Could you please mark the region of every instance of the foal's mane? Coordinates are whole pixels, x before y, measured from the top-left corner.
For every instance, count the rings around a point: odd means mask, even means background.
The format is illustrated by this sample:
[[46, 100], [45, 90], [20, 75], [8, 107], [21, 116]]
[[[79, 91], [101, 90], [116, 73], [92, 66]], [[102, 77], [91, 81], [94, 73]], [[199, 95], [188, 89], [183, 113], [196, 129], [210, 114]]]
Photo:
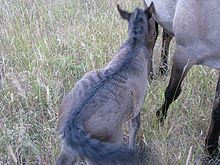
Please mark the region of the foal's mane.
[[133, 21], [129, 23], [132, 23], [133, 27], [132, 25], [131, 29], [132, 27], [131, 31], [131, 35], [130, 38], [131, 36], [134, 40], [141, 39], [142, 36], [144, 32], [144, 26], [146, 26], [147, 26], [147, 24], [145, 25], [144, 22], [143, 14], [145, 14], [144, 11], [138, 8], [136, 8], [134, 12], [133, 20], [130, 21]]

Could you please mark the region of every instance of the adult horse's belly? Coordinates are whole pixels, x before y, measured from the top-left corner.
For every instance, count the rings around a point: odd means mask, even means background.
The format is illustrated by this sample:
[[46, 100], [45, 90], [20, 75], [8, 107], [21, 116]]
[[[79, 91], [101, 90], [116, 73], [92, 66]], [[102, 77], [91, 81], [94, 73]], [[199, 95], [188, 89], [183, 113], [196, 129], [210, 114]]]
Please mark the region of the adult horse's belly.
[[220, 69], [220, 58], [216, 60], [216, 58], [211, 59], [207, 60], [202, 64], [208, 66], [215, 69]]
[[220, 69], [220, 9], [219, 11], [220, 5], [220, 1], [218, 0], [201, 1], [195, 0], [179, 0], [176, 7], [176, 11], [173, 23], [173, 28], [177, 46], [184, 48], [184, 57], [181, 58], [193, 59], [197, 65], [198, 64], [206, 65], [212, 68]]
[[175, 12], [175, 8], [176, 6], [177, 0], [145, 0], [145, 3], [149, 6], [152, 1], [154, 4], [155, 9], [155, 13], [154, 16], [158, 23], [171, 34], [173, 35], [173, 20]]

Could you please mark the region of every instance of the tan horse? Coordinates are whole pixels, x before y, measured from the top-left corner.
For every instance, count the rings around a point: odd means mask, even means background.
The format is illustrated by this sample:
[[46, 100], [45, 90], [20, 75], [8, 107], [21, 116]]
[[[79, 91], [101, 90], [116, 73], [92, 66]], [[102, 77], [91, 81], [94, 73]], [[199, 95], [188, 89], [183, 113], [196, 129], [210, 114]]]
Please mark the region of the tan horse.
[[[140, 112], [144, 99], [148, 84], [148, 70], [151, 56], [148, 46], [150, 43], [150, 34], [154, 34], [155, 24], [151, 19], [152, 27], [149, 21], [154, 10], [153, 3], [145, 10], [137, 8], [131, 13], [120, 9], [118, 5], [118, 10], [123, 19], [128, 20], [128, 39], [121, 47], [115, 56], [105, 68], [93, 71], [87, 73], [77, 82], [75, 86], [64, 98], [60, 106], [58, 124], [58, 128], [61, 141], [62, 150], [57, 161], [57, 165], [72, 164], [77, 155], [85, 158], [88, 164], [124, 164], [133, 163], [136, 157], [134, 152], [135, 138], [140, 125]], [[130, 133], [129, 148], [123, 146], [123, 134], [122, 127], [125, 122], [130, 120]]]

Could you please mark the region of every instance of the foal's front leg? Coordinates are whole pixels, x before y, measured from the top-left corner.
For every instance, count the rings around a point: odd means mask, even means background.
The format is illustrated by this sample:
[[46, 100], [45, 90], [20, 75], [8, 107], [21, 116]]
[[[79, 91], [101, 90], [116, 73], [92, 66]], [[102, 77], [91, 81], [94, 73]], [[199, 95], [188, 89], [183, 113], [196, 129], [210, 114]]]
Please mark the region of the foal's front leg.
[[134, 149], [135, 145], [135, 139], [140, 126], [140, 111], [139, 113], [135, 118], [131, 119], [129, 125], [130, 123], [130, 128], [129, 143], [129, 147], [130, 149]]
[[217, 156], [218, 153], [219, 155], [218, 146], [218, 141], [220, 133], [220, 74], [218, 80], [218, 81], [216, 89], [215, 98], [212, 111], [211, 117], [211, 121], [208, 133], [206, 140], [206, 142], [205, 147], [208, 152], [211, 156]]

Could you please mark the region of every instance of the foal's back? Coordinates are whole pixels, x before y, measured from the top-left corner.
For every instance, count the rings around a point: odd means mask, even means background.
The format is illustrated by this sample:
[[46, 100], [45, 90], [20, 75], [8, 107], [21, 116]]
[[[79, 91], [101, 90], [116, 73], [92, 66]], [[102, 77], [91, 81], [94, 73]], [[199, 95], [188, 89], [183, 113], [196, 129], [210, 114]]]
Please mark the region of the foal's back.
[[[121, 128], [122, 123], [134, 117], [135, 113], [134, 109], [138, 102], [141, 102], [137, 99], [143, 100], [147, 86], [148, 68], [148, 52], [146, 48], [138, 43], [138, 41], [132, 41], [128, 40], [120, 49], [119, 51], [110, 63], [103, 69], [89, 72], [77, 83], [75, 87], [64, 99], [60, 107], [65, 114], [69, 114], [68, 110], [69, 111], [73, 110], [73, 108], [69, 108], [81, 104], [83, 107], [80, 119], [83, 121], [87, 132], [97, 139], [108, 141], [114, 141], [118, 139], [115, 137]], [[74, 100], [71, 98], [74, 97]]]

